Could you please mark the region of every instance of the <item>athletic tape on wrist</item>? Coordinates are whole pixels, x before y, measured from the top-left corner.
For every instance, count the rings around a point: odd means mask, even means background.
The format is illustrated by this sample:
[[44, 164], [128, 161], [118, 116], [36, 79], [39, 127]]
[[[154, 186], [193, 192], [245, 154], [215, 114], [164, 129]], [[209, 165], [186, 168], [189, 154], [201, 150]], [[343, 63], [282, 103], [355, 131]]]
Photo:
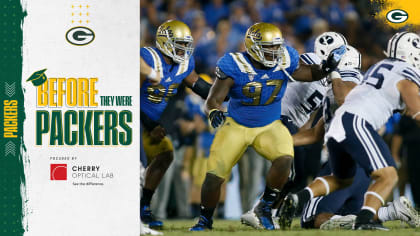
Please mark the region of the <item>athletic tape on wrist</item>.
[[328, 74], [328, 78], [329, 80], [341, 78], [341, 74], [340, 76], [339, 72], [335, 71], [332, 71], [332, 72]]
[[366, 198], [369, 194], [374, 196], [380, 200], [383, 206], [385, 204], [384, 200], [378, 193], [371, 191], [367, 191], [369, 192], [366, 192], [364, 197]]
[[412, 116], [412, 119], [415, 119], [419, 114], [420, 116], [420, 111], [416, 113]]
[[156, 79], [157, 75], [157, 72], [153, 69], [151, 69], [151, 71], [148, 76], [148, 78], [152, 79]]
[[318, 177], [314, 179], [316, 180], [320, 180], [324, 185], [326, 189], [326, 194], [324, 195], [328, 195], [330, 192], [330, 188], [328, 183], [325, 179], [321, 177]]

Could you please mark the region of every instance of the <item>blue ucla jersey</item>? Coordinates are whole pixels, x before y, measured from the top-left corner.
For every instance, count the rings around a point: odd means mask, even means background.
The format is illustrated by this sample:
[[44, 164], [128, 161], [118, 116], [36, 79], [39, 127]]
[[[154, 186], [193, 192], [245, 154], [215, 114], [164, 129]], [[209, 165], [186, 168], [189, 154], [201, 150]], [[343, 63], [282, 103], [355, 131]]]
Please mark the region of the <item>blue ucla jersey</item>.
[[162, 79], [158, 85], [152, 85], [147, 79], [141, 87], [140, 96], [140, 108], [142, 112], [146, 113], [152, 120], [157, 121], [160, 117], [168, 103], [169, 98], [173, 96], [177, 93], [177, 89], [182, 82], [194, 69], [195, 62], [192, 56], [188, 61], [183, 63], [170, 65], [166, 63], [161, 52], [157, 48], [147, 47], [143, 47], [140, 51], [140, 55], [146, 63], [159, 73]]
[[238, 123], [247, 127], [259, 127], [267, 125], [280, 118], [281, 114], [281, 100], [284, 94], [289, 78], [286, 74], [285, 71], [290, 75], [297, 69], [299, 61], [299, 56], [297, 51], [291, 47], [286, 46], [284, 50], [282, 62], [273, 68], [263, 69], [257, 69], [252, 65], [251, 60], [248, 54], [244, 52], [240, 53], [229, 53], [224, 55], [217, 63], [218, 70], [220, 70], [227, 76], [234, 80], [234, 84], [229, 93], [230, 99], [228, 109], [228, 116], [232, 117]]

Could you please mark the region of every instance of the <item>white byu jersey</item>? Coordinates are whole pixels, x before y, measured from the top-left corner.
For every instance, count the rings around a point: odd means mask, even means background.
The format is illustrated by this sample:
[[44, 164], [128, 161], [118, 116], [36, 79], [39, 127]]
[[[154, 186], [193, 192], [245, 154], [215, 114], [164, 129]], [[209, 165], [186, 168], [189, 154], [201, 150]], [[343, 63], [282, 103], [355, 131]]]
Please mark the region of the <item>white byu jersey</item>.
[[362, 83], [354, 88], [347, 96], [344, 103], [336, 112], [336, 116], [332, 123], [333, 128], [327, 133], [326, 138], [333, 137], [339, 142], [346, 138], [341, 125], [341, 116], [346, 112], [354, 114], [364, 119], [372, 125], [376, 130], [383, 126], [395, 111], [400, 111], [404, 109], [405, 105], [401, 99], [399, 90], [397, 88], [397, 83], [403, 79], [407, 79], [413, 81], [420, 87], [420, 71], [409, 64], [400, 60], [388, 59], [384, 59], [371, 67], [365, 75]]
[[[294, 123], [299, 128], [303, 126], [309, 119], [312, 112], [318, 109], [321, 105], [323, 99], [329, 87], [324, 86], [320, 81], [310, 82], [306, 82], [290, 81], [287, 86], [286, 91], [282, 100], [282, 115], [288, 116]], [[300, 56], [300, 59], [307, 64], [320, 64], [321, 62], [320, 58], [313, 53], [305, 53]]]

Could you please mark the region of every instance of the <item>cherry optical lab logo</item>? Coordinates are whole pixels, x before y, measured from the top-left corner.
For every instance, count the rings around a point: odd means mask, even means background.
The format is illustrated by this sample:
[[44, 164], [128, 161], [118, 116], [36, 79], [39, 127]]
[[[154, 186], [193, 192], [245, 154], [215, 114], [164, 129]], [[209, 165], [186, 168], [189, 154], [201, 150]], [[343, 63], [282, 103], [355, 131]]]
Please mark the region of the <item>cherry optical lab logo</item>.
[[67, 180], [67, 164], [51, 164], [50, 167], [50, 179], [53, 180]]

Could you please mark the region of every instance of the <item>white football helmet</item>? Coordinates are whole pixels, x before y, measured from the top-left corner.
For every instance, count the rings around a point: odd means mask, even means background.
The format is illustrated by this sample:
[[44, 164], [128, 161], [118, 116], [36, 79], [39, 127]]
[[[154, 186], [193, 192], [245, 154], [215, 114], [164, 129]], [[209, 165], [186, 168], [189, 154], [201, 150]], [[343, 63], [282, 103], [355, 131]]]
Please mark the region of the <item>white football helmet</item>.
[[347, 41], [343, 35], [339, 33], [335, 32], [325, 32], [317, 37], [315, 40], [314, 49], [315, 54], [322, 60], [326, 60], [331, 51], [343, 45], [347, 45]]
[[420, 69], [420, 38], [417, 34], [409, 32], [399, 32], [394, 35], [388, 42], [386, 54], [388, 57], [402, 60], [410, 64], [419, 69]]
[[361, 68], [361, 55], [358, 50], [353, 47], [349, 45], [347, 45], [346, 48], [346, 52], [340, 62], [338, 66], [339, 69], [347, 69], [345, 68], [352, 69], [356, 69], [360, 70]]

